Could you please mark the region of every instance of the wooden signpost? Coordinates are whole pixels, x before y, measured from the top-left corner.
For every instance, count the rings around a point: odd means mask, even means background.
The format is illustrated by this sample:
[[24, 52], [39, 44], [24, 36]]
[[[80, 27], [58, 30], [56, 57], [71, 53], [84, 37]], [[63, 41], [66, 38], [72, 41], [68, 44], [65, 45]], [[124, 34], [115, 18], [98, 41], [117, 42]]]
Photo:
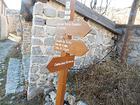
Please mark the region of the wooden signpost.
[[[66, 87], [66, 83], [68, 74], [68, 70], [74, 65], [74, 57], [77, 56], [81, 56], [85, 54], [88, 50], [88, 49], [84, 43], [80, 40], [72, 40], [72, 36], [77, 35], [81, 36], [82, 37], [86, 36], [86, 35], [91, 29], [87, 23], [85, 21], [81, 20], [74, 20], [74, 10], [75, 0], [67, 0], [67, 4], [71, 3], [70, 4], [70, 7], [66, 7], [66, 9], [70, 8], [70, 16], [70, 20], [65, 23], [61, 23], [60, 27], [63, 29], [64, 33], [64, 37], [62, 39], [56, 40], [54, 47], [55, 50], [60, 51], [61, 51], [61, 57], [54, 57], [47, 66], [48, 70], [51, 72], [58, 72], [58, 83], [56, 99], [56, 105], [64, 105], [64, 98]], [[69, 16], [66, 16], [66, 18], [69, 17]], [[65, 5], [68, 6], [69, 6], [69, 5]]]

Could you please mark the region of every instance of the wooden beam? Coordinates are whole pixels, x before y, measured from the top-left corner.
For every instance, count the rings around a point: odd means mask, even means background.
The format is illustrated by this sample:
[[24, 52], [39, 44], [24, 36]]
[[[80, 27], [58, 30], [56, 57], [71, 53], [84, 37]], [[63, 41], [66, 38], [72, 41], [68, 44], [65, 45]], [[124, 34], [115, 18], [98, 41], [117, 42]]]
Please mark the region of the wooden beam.
[[[114, 27], [119, 28], [127, 28], [129, 26], [126, 24], [116, 24], [116, 26]], [[140, 28], [140, 25], [133, 25], [132, 28]]]
[[132, 35], [132, 31], [133, 31], [132, 27], [134, 24], [137, 12], [139, 6], [140, 0], [133, 0], [133, 2], [130, 13], [128, 22], [128, 26], [127, 26], [125, 35], [123, 45], [121, 52], [121, 56], [120, 57], [121, 63], [125, 63], [128, 53], [128, 48], [130, 40]]
[[[99, 14], [93, 10], [89, 8], [83, 4], [78, 1], [76, 1], [75, 4], [75, 11], [84, 17], [85, 17], [97, 23], [106, 28], [112, 32], [116, 34], [122, 34], [120, 32], [116, 30], [115, 25], [116, 24], [107, 18]], [[65, 5], [65, 0], [57, 0], [55, 1], [63, 5], [64, 7]]]

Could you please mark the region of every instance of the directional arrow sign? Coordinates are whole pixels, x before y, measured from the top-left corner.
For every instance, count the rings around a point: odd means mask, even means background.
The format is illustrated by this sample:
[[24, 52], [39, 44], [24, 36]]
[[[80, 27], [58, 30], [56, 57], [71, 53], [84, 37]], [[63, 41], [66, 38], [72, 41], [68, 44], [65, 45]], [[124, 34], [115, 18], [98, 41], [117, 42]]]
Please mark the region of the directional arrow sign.
[[66, 33], [69, 35], [73, 36], [76, 35], [83, 37], [85, 37], [91, 29], [87, 23], [86, 21], [82, 20], [79, 19], [79, 20], [70, 21], [62, 23], [56, 23], [57, 25], [57, 30], [59, 31], [56, 31], [59, 36], [60, 33], [61, 35], [63, 31], [64, 35]]
[[58, 51], [64, 51], [70, 54], [72, 54], [76, 56], [81, 56], [85, 54], [88, 50], [88, 49], [84, 43], [80, 40], [57, 40], [55, 43], [54, 49]]
[[82, 20], [75, 20], [73, 21], [69, 21], [66, 25], [66, 33], [73, 36], [74, 35], [78, 35], [82, 37], [85, 37], [91, 29], [87, 23], [86, 21]]
[[54, 72], [62, 70], [66, 70], [70, 68], [74, 65], [74, 56], [67, 55], [62, 57], [57, 57], [53, 58], [47, 66], [47, 67], [50, 72]]

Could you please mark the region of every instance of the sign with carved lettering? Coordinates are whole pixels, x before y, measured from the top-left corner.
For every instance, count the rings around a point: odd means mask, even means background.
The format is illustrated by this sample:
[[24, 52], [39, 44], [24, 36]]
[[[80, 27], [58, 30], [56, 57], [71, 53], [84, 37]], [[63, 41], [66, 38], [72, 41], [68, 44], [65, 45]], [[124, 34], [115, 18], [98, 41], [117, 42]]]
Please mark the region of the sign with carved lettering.
[[84, 43], [80, 40], [57, 40], [55, 43], [54, 49], [58, 51], [62, 51], [61, 52], [63, 51], [70, 54], [77, 56], [81, 56], [85, 54], [88, 50], [88, 49]]
[[[65, 22], [57, 23], [57, 30], [59, 30], [55, 32], [57, 32], [57, 34], [62, 34], [63, 31], [64, 35], [66, 33], [68, 35], [75, 36], [75, 35], [83, 37], [85, 37], [91, 29], [86, 21], [79, 19], [77, 19], [77, 20]], [[61, 33], [60, 32], [61, 30]]]
[[66, 55], [67, 56], [55, 57], [53, 58], [47, 66], [48, 70], [51, 72], [56, 72], [62, 70], [66, 70], [70, 68], [74, 65], [74, 56]]

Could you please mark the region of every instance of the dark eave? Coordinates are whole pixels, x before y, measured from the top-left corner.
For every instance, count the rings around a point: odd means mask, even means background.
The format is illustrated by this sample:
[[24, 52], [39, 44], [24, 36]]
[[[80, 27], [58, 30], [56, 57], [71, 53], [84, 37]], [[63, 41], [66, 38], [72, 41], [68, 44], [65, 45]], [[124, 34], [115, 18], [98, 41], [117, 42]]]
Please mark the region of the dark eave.
[[[76, 12], [85, 17], [97, 23], [106, 28], [112, 32], [116, 34], [121, 34], [116, 28], [116, 26], [115, 28], [116, 24], [107, 18], [99, 14], [93, 10], [92, 10], [83, 4], [78, 1], [76, 1], [75, 10]], [[55, 1], [65, 6], [65, 0], [57, 0]]]

